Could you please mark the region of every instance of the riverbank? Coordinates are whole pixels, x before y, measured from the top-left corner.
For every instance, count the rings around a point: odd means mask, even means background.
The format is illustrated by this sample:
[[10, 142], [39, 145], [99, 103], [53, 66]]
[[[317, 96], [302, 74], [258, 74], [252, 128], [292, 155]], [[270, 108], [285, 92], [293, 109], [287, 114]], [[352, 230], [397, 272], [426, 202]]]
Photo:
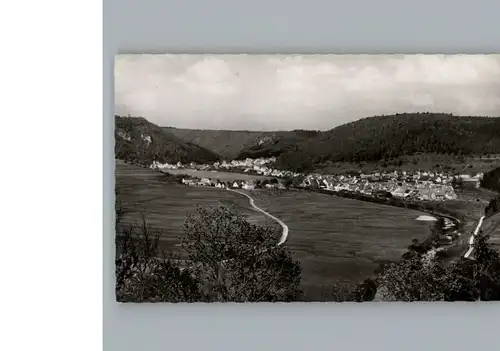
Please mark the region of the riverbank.
[[[441, 228], [441, 232], [445, 234], [453, 232], [452, 240], [448, 242], [439, 241], [439, 237], [431, 227], [426, 238], [418, 244], [424, 252], [438, 249], [438, 256], [445, 262], [450, 263], [462, 257], [464, 253], [468, 248], [468, 241], [464, 232], [469, 231], [469, 227], [474, 226], [475, 220], [459, 213], [446, 208], [444, 202], [436, 202], [432, 203], [426, 202], [410, 202], [400, 199], [392, 197], [376, 197], [358, 193], [330, 191], [322, 189], [304, 189], [304, 190], [323, 194], [333, 196], [352, 199], [365, 202], [375, 203], [392, 207], [396, 207], [420, 211], [429, 214], [438, 218], [446, 218], [454, 224], [452, 228]], [[412, 244], [409, 241], [408, 245]]]
[[332, 191], [320, 189], [315, 190], [311, 189], [303, 189], [309, 191], [346, 198], [362, 201], [376, 203], [382, 205], [392, 206], [424, 212], [436, 217], [445, 218], [453, 222], [453, 230], [459, 230], [463, 223], [463, 218], [458, 214], [451, 212], [445, 213], [446, 209], [437, 210], [436, 207], [442, 204], [435, 203], [417, 202], [410, 202], [392, 197], [376, 197], [358, 193], [342, 192]]

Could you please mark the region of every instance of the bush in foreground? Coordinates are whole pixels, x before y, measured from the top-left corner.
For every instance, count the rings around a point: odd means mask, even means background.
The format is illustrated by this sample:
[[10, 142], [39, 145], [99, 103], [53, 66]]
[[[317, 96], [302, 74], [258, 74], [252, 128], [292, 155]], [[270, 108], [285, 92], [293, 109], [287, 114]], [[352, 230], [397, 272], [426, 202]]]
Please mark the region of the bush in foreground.
[[188, 255], [189, 260], [182, 268], [180, 261], [160, 255], [158, 245], [161, 232], [152, 232], [145, 223], [141, 226], [126, 228], [117, 232], [116, 281], [116, 293], [118, 301], [127, 302], [178, 302], [185, 301], [224, 302], [293, 301], [298, 299], [301, 294], [299, 287], [301, 270], [299, 262], [294, 260], [285, 246], [276, 246], [280, 236], [275, 230], [250, 224], [234, 209], [222, 206], [215, 208], [199, 208], [186, 219], [184, 235], [181, 241], [182, 247]]
[[434, 256], [432, 251], [422, 254], [416, 253], [397, 263], [391, 264], [382, 271], [377, 278], [377, 300], [388, 301], [491, 301], [500, 299], [500, 261], [498, 252], [488, 243], [489, 236], [481, 232], [475, 244], [474, 260], [463, 259], [451, 264], [446, 265]]
[[[234, 209], [221, 206], [216, 208], [199, 208], [187, 217], [181, 245], [189, 259], [187, 263], [159, 253], [158, 245], [161, 232], [152, 232], [145, 222], [140, 226], [134, 226], [118, 230], [116, 240], [117, 247], [116, 266], [116, 293], [118, 301], [127, 302], [149, 301], [154, 302], [251, 302], [300, 301], [303, 297], [300, 289], [301, 271], [299, 262], [294, 260], [285, 245], [276, 246], [281, 234], [275, 230], [250, 224]], [[421, 245], [414, 243], [400, 261], [383, 265], [374, 276], [359, 283], [333, 283], [326, 299], [340, 302], [349, 301], [455, 301], [500, 300], [500, 255], [488, 242], [488, 236], [481, 232], [476, 240], [473, 260], [462, 259], [454, 263], [446, 264], [441, 261], [434, 248], [421, 251]], [[119, 219], [123, 212], [117, 210], [117, 229], [119, 226]]]

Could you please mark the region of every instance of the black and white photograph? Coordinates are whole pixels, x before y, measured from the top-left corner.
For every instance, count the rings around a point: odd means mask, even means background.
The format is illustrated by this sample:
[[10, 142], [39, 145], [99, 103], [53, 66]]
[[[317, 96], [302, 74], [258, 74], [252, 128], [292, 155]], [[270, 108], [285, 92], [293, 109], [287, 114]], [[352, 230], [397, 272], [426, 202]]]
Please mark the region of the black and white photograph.
[[491, 301], [500, 299], [500, 55], [301, 55], [123, 54], [115, 57], [114, 79], [115, 205], [115, 255], [116, 301], [126, 302], [342, 302]]

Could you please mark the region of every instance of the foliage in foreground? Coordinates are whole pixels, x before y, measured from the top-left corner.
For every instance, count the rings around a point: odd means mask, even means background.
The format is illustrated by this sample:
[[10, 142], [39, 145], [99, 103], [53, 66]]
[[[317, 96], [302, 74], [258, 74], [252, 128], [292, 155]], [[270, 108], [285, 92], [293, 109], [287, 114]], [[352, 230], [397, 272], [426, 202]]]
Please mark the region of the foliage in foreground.
[[[250, 224], [234, 209], [221, 206], [216, 208], [199, 208], [187, 217], [181, 244], [188, 260], [183, 261], [164, 255], [160, 260], [158, 245], [161, 232], [151, 231], [146, 224], [121, 229], [117, 234], [116, 279], [116, 290], [117, 300], [123, 302], [197, 302], [219, 302], [298, 301], [304, 299], [300, 290], [301, 270], [299, 262], [294, 260], [285, 245], [277, 247], [279, 233], [273, 229]], [[359, 283], [332, 283], [326, 300], [342, 301], [455, 301], [500, 300], [500, 255], [488, 242], [489, 236], [481, 232], [476, 241], [473, 260], [462, 259], [453, 263], [442, 262], [435, 246], [414, 242], [399, 262], [383, 265], [374, 276]], [[120, 211], [117, 215], [117, 229], [121, 215]]]
[[143, 301], [156, 302], [193, 302], [197, 301], [212, 302], [223, 302], [294, 301], [302, 294], [299, 288], [301, 268], [298, 261], [294, 261], [286, 246], [276, 246], [279, 238], [275, 230], [250, 224], [234, 209], [221, 206], [216, 208], [199, 208], [186, 219], [184, 234], [181, 244], [189, 259], [185, 262], [168, 257], [158, 258], [158, 244], [161, 233], [152, 233], [146, 225], [120, 230], [117, 234], [116, 276], [117, 280], [116, 290], [117, 300], [123, 302], [139, 302]]
[[384, 268], [377, 278], [377, 294], [375, 299], [385, 301], [485, 301], [500, 299], [500, 261], [498, 252], [492, 248], [488, 242], [489, 236], [481, 232], [475, 244], [474, 260], [462, 259], [452, 264], [445, 264], [436, 257], [433, 249], [423, 254], [415, 252], [399, 262], [391, 264]]

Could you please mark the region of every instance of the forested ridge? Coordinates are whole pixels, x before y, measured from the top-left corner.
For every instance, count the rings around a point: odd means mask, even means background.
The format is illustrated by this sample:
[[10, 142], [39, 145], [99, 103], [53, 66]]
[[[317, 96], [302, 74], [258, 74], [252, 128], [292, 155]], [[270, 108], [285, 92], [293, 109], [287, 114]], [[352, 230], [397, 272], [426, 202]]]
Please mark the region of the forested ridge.
[[153, 161], [174, 163], [178, 162], [187, 163], [192, 162], [201, 163], [205, 163], [217, 161], [221, 156], [200, 146], [180, 139], [158, 126], [140, 117], [125, 117], [115, 116], [115, 158], [144, 165], [150, 165]]
[[[251, 150], [254, 154], [278, 156], [277, 165], [282, 168], [300, 171], [310, 169], [315, 165], [327, 162], [374, 162], [392, 159], [403, 156], [426, 154], [440, 154], [460, 156], [496, 154], [500, 153], [500, 119], [495, 117], [460, 117], [449, 114], [416, 113], [414, 114], [401, 114], [364, 118], [357, 121], [345, 124], [324, 132], [316, 132], [305, 138], [297, 138], [290, 135], [270, 145], [255, 146]], [[247, 151], [243, 150], [240, 155], [245, 155]]]

